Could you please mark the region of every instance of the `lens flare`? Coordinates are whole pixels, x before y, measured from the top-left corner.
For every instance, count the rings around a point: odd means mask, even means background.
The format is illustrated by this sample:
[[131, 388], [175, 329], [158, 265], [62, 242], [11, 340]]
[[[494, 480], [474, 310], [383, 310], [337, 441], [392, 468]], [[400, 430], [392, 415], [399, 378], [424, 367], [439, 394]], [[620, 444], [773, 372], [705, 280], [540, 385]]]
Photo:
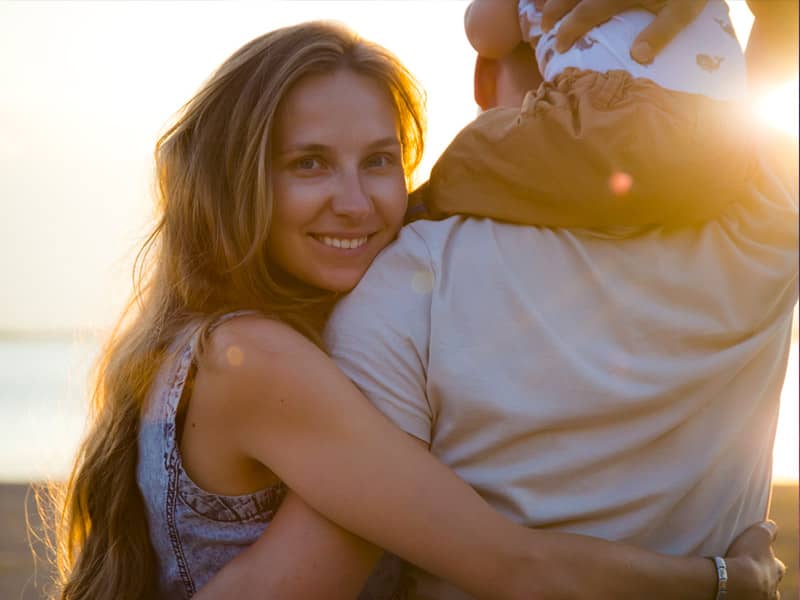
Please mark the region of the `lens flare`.
[[235, 367], [241, 366], [244, 360], [244, 355], [243, 351], [239, 347], [235, 345], [230, 345], [226, 350], [226, 358], [229, 365]]
[[783, 132], [798, 140], [798, 109], [800, 105], [798, 97], [798, 78], [786, 82], [772, 89], [757, 97], [753, 103], [753, 110], [759, 121], [770, 127]]
[[609, 177], [608, 184], [610, 190], [614, 195], [619, 197], [623, 196], [629, 192], [632, 186], [633, 182], [632, 176], [624, 172], [619, 171], [615, 172]]

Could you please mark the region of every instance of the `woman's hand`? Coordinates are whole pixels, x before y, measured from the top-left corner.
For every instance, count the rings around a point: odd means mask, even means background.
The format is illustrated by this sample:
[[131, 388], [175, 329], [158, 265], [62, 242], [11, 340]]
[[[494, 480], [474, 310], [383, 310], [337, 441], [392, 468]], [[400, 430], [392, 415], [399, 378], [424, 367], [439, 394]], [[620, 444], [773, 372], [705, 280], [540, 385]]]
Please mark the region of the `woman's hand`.
[[775, 555], [772, 547], [777, 535], [777, 525], [772, 521], [764, 521], [748, 528], [731, 544], [725, 557], [728, 571], [728, 600], [736, 600], [760, 598], [767, 600], [780, 600], [778, 586], [787, 568]]
[[553, 27], [561, 18], [567, 15], [560, 27], [556, 39], [556, 47], [561, 53], [571, 47], [576, 40], [595, 27], [624, 11], [636, 8], [644, 8], [656, 14], [655, 20], [638, 35], [631, 48], [631, 57], [642, 64], [649, 64], [661, 50], [701, 12], [708, 0], [547, 0], [544, 5], [542, 16], [542, 27], [546, 31]]

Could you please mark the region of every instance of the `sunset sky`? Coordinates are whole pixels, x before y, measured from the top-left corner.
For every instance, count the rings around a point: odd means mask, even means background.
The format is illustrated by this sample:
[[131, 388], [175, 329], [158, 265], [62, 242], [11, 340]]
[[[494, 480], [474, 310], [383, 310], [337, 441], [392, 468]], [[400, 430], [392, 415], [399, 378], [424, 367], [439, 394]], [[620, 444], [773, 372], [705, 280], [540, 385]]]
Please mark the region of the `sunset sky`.
[[[464, 1], [324, 2], [261, 3], [185, 2], [0, 2], [0, 173], [0, 268], [4, 290], [0, 297], [0, 330], [46, 330], [103, 329], [112, 321], [130, 290], [129, 275], [132, 256], [149, 222], [151, 155], [153, 143], [169, 118], [221, 61], [247, 40], [272, 28], [312, 18], [336, 18], [394, 51], [419, 78], [429, 93], [430, 133], [423, 171], [427, 170], [450, 139], [476, 112], [471, 89], [473, 54], [461, 30]], [[796, 83], [763, 102], [762, 113], [797, 134]], [[743, 0], [732, 2], [732, 16], [743, 41], [753, 20]]]
[[[422, 171], [426, 172], [449, 141], [477, 113], [472, 98], [473, 53], [463, 34], [462, 23], [466, 1], [419, 1], [378, 2], [0, 2], [0, 224], [0, 332], [103, 331], [111, 324], [129, 293], [132, 260], [150, 222], [152, 147], [171, 116], [220, 62], [245, 42], [267, 30], [312, 18], [334, 18], [394, 51], [428, 89], [429, 139]], [[797, 83], [796, 79], [754, 103], [766, 126], [781, 128], [797, 142]], [[731, 1], [732, 19], [743, 44], [753, 20], [743, 0]], [[785, 452], [797, 454], [797, 408], [794, 400], [794, 431], [788, 433]]]
[[0, 180], [0, 266], [5, 288], [0, 297], [0, 330], [64, 330], [103, 327], [112, 321], [130, 290], [129, 275], [132, 256], [145, 231], [151, 205], [149, 185], [153, 144], [167, 121], [219, 64], [239, 46], [267, 30], [312, 18], [335, 18], [396, 52], [428, 90], [430, 119], [426, 169], [458, 130], [477, 114], [472, 99], [472, 52], [462, 32], [463, 2], [294, 2], [262, 3], [178, 2], [0, 3]]

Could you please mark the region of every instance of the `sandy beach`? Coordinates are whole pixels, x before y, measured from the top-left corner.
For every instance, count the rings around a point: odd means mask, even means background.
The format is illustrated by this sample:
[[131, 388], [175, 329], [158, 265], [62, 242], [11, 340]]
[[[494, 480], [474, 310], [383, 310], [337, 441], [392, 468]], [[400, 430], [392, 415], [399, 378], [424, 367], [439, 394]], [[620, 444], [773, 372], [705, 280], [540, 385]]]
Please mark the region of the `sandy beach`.
[[[38, 518], [32, 491], [30, 486], [19, 484], [1, 484], [0, 489], [0, 597], [4, 600], [37, 600], [47, 598], [48, 582], [52, 580], [52, 571], [44, 558], [46, 556], [42, 545], [31, 539], [33, 546], [30, 541], [26, 524], [26, 509], [33, 531], [41, 531], [41, 523]], [[34, 562], [32, 547], [40, 558]]]
[[[26, 485], [2, 484], [0, 488], [0, 597], [4, 600], [39, 600], [47, 598], [47, 589], [53, 575], [44, 558], [44, 549], [39, 543], [33, 542], [39, 559], [34, 563], [25, 523], [25, 510], [26, 502], [32, 525], [36, 531], [40, 526], [30, 488]], [[780, 588], [784, 599], [798, 598], [798, 485], [778, 485], [774, 487], [771, 517], [779, 523], [781, 529], [776, 552], [787, 565], [787, 574]]]

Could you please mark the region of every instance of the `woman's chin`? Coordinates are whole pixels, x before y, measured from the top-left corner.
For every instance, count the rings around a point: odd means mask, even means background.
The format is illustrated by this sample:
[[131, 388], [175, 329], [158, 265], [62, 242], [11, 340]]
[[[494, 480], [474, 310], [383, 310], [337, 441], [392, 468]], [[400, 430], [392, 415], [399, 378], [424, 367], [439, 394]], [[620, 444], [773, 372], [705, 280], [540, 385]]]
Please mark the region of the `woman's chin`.
[[318, 283], [317, 287], [331, 292], [340, 293], [347, 293], [357, 286], [364, 273], [363, 272], [359, 274], [351, 276], [346, 276], [342, 275], [335, 277], [326, 278]]

